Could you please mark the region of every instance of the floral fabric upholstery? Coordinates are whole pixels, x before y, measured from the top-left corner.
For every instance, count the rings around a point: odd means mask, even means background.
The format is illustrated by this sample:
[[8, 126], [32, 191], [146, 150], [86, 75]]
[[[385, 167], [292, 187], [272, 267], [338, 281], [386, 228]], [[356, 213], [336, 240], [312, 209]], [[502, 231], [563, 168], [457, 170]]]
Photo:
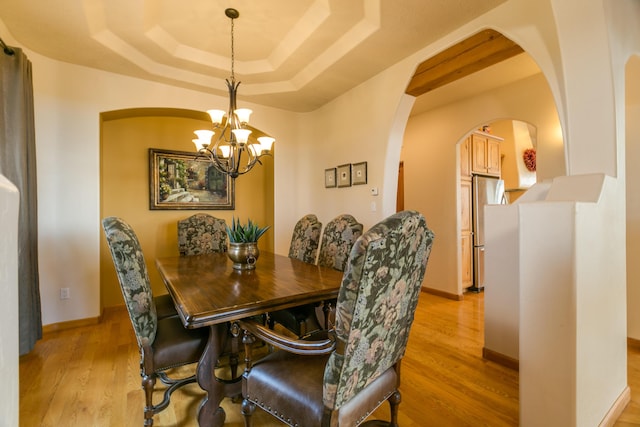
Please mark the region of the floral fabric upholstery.
[[363, 225], [357, 222], [353, 216], [348, 214], [344, 214], [335, 218], [326, 225], [322, 237], [318, 258], [318, 265], [333, 268], [340, 271], [344, 271], [351, 249], [357, 238], [361, 236], [363, 231]]
[[331, 354], [324, 373], [323, 402], [330, 409], [338, 409], [403, 357], [410, 330], [434, 236], [433, 232], [428, 229], [424, 217], [417, 212], [403, 211], [387, 218], [373, 227], [357, 240], [351, 251], [339, 293], [336, 311], [336, 334], [339, 349], [344, 348], [344, 355], [337, 350]]
[[154, 342], [157, 329], [157, 317], [147, 269], [141, 248], [136, 235], [131, 227], [118, 217], [109, 217], [104, 219], [102, 223], [126, 305], [135, 333], [138, 343], [140, 347], [146, 339], [149, 345]]
[[227, 240], [226, 225], [225, 221], [207, 214], [195, 214], [185, 219], [178, 221], [178, 242], [180, 255], [190, 256], [215, 252], [227, 252]]
[[304, 262], [315, 264], [316, 260], [322, 225], [318, 220], [316, 215], [308, 214], [299, 220], [295, 225], [290, 245], [289, 256], [291, 258], [298, 259]]

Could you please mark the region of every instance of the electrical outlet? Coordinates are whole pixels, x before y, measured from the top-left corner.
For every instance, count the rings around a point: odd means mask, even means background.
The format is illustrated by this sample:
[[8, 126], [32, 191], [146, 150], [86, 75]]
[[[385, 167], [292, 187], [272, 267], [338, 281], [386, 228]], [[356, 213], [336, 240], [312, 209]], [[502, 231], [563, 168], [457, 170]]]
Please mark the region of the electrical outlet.
[[70, 299], [70, 288], [60, 288], [60, 299], [62, 300], [66, 299]]

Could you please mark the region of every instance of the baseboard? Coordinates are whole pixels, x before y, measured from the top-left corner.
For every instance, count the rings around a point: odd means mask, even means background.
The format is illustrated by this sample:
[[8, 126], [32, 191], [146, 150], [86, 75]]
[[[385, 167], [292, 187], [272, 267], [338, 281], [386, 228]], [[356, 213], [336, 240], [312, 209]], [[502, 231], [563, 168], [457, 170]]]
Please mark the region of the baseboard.
[[609, 410], [599, 425], [599, 427], [613, 427], [618, 419], [621, 415], [624, 410], [629, 403], [631, 399], [631, 392], [629, 387], [627, 386], [616, 400], [613, 405]]
[[492, 350], [483, 347], [482, 354], [483, 358], [490, 361], [497, 363], [508, 368], [513, 369], [519, 372], [519, 360], [513, 358]]
[[453, 300], [460, 301], [464, 299], [463, 295], [454, 294], [439, 290], [438, 290], [431, 288], [423, 287], [422, 286], [421, 291], [427, 293], [441, 297]]
[[90, 326], [98, 324], [101, 322], [102, 316], [96, 316], [98, 317], [80, 319], [62, 322], [45, 325], [44, 324], [42, 329], [44, 334], [85, 326]]

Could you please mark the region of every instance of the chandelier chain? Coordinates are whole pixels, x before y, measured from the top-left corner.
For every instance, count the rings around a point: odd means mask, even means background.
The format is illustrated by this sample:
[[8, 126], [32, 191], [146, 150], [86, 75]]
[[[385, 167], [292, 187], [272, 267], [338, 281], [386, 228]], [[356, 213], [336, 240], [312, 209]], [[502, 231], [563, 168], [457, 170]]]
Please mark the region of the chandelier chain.
[[234, 66], [235, 59], [234, 38], [234, 20], [232, 17], [231, 22], [231, 77], [232, 81], [235, 81], [235, 75]]

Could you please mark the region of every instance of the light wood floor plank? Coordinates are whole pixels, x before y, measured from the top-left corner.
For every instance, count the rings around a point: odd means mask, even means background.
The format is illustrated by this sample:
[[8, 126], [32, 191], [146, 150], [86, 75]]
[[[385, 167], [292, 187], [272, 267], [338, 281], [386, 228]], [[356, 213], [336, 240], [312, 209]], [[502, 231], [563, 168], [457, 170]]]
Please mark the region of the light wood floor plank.
[[[467, 294], [462, 302], [422, 293], [402, 368], [402, 400], [399, 418], [401, 427], [458, 427], [471, 426], [510, 427], [518, 425], [518, 374], [514, 370], [482, 359], [484, 294]], [[24, 427], [46, 426], [85, 427], [138, 427], [142, 425], [144, 397], [140, 384], [138, 350], [126, 311], [122, 308], [106, 310], [102, 323], [68, 330], [48, 332], [31, 353], [20, 358], [20, 425]], [[155, 417], [155, 427], [197, 427], [196, 413], [203, 392], [194, 383], [175, 393], [169, 408]], [[628, 355], [631, 402], [616, 423], [616, 427], [640, 426], [640, 363], [640, 348], [629, 348]], [[243, 427], [239, 404], [224, 399], [228, 427]], [[274, 427], [283, 425], [258, 409], [254, 418], [255, 426]], [[388, 405], [384, 404], [372, 416], [388, 420]], [[192, 366], [180, 371], [184, 374], [194, 371]]]

